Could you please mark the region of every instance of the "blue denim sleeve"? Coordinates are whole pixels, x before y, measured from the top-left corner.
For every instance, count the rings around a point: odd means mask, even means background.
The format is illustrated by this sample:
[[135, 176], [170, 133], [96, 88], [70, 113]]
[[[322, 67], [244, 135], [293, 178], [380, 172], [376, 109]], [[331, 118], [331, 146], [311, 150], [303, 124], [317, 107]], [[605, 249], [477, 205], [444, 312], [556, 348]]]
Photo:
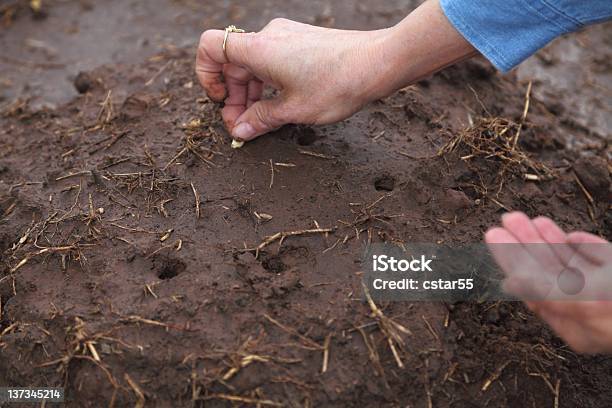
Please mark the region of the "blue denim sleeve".
[[588, 25], [612, 19], [612, 0], [440, 0], [441, 7], [452, 24], [468, 41], [500, 70], [507, 72], [555, 38], [563, 34], [576, 31]]

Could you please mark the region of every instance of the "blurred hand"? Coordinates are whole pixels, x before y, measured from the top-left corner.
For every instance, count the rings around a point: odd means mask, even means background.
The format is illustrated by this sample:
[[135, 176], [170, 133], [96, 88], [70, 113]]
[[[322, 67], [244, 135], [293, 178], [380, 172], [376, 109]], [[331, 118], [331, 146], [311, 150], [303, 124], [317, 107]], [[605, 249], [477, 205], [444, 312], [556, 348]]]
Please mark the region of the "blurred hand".
[[539, 217], [531, 220], [524, 214], [516, 212], [502, 216], [502, 227], [489, 230], [486, 234], [485, 239], [495, 259], [506, 274], [505, 289], [509, 293], [525, 300], [528, 307], [549, 324], [557, 334], [575, 350], [584, 353], [612, 353], [612, 244], [596, 236], [583, 232], [565, 233], [549, 218]]
[[[224, 31], [210, 30], [202, 34], [197, 55], [196, 70], [199, 80], [211, 99], [226, 102], [222, 114], [226, 126], [235, 139], [250, 140], [288, 123], [325, 124], [339, 121], [353, 114], [366, 103], [381, 94], [377, 85], [383, 61], [380, 45], [388, 31], [347, 31], [322, 28], [283, 19], [274, 19], [259, 33], [230, 33], [227, 43], [227, 62], [222, 49]], [[281, 92], [276, 98], [261, 100], [264, 83]]]

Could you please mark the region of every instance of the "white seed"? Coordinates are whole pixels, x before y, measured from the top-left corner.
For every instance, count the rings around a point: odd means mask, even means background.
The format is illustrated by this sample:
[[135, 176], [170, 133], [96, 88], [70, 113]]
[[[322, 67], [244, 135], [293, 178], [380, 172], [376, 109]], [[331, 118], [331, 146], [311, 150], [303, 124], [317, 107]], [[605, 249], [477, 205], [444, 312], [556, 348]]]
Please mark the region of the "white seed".
[[234, 149], [238, 149], [243, 147], [245, 143], [244, 141], [233, 139], [231, 146]]

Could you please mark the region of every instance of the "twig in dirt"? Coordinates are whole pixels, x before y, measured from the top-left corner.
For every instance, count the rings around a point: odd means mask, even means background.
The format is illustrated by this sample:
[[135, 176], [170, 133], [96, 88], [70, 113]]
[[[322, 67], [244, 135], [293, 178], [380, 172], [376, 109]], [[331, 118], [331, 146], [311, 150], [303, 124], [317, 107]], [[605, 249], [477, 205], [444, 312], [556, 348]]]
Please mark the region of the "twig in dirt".
[[16, 323], [13, 323], [7, 327], [1, 332], [0, 333], [0, 338], [9, 333], [18, 327], [19, 323], [15, 322]]
[[177, 251], [181, 249], [179, 248], [182, 247], [182, 240], [178, 240], [173, 243], [168, 245], [164, 245], [151, 253], [145, 257], [145, 259], [149, 259], [151, 258], [160, 252], [166, 249], [172, 248], [176, 248]]
[[114, 114], [114, 108], [112, 100], [112, 90], [109, 90], [106, 97], [102, 103], [101, 108], [98, 114], [96, 121], [98, 125], [96, 126], [100, 126], [106, 124], [110, 122]]
[[11, 274], [17, 271], [35, 257], [46, 253], [57, 252], [62, 252], [74, 250], [78, 250], [78, 248], [75, 244], [70, 246], [56, 247], [50, 247], [44, 248], [40, 250], [29, 254], [24, 257], [17, 265], [10, 269]]
[[573, 175], [576, 182], [579, 187], [590, 205], [594, 204], [594, 199], [592, 195], [580, 180], [576, 173], [574, 171]]
[[576, 173], [574, 172], [573, 174], [576, 182], [584, 195], [587, 201], [587, 210], [591, 219], [593, 223], [597, 224], [593, 210], [593, 206], [595, 202], [595, 201], [592, 195], [580, 180]]
[[365, 207], [365, 210], [370, 210], [380, 202], [385, 199], [393, 195], [391, 194], [393, 193], [387, 193], [389, 194], [385, 194], [370, 204]]
[[195, 201], [195, 206], [196, 218], [199, 219], [200, 219], [201, 216], [200, 205], [201, 204], [200, 197], [193, 183], [192, 181], [191, 186], [194, 195]]
[[330, 159], [335, 159], [335, 157], [313, 152], [301, 149], [298, 149], [299, 153], [301, 154], [319, 158], [332, 160]]
[[267, 400], [245, 397], [238, 396], [225, 394], [211, 394], [200, 399], [208, 400], [213, 399], [221, 399], [234, 402], [238, 402], [243, 404], [259, 406], [266, 406], [283, 407], [284, 405], [275, 401]]
[[440, 339], [438, 335], [427, 319], [423, 314], [422, 317], [422, 318], [428, 330], [437, 341], [440, 341]]
[[101, 150], [107, 150], [111, 147], [118, 141], [130, 132], [129, 130], [118, 133], [117, 135], [116, 135], [110, 138], [110, 141], [105, 145], [92, 150], [89, 152], [91, 156]]
[[187, 134], [184, 139], [183, 146], [179, 152], [164, 166], [163, 170], [166, 170], [174, 163], [185, 153], [189, 151], [195, 156], [206, 164], [212, 167], [218, 167], [215, 163], [205, 157], [200, 150], [206, 151], [214, 155], [223, 155], [223, 154], [207, 148], [201, 145], [201, 144], [194, 140], [194, 134]]
[[527, 116], [530, 104], [530, 96], [532, 87], [532, 83], [533, 82], [529, 81], [526, 92], [525, 97], [525, 101], [523, 113], [519, 124], [518, 129], [515, 135], [512, 146], [512, 150], [515, 149], [522, 130], [522, 128]]
[[335, 243], [330, 247], [329, 247], [322, 251], [322, 254], [324, 254], [328, 252], [329, 251], [333, 250], [342, 240], [343, 239], [337, 239]]
[[326, 336], [323, 347], [324, 350], [323, 355], [323, 360], [321, 373], [323, 374], [327, 372], [328, 368], [329, 359], [330, 343], [332, 335], [331, 333]]
[[81, 171], [81, 172], [66, 174], [68, 175], [61, 176], [56, 178], [55, 181], [59, 181], [74, 177], [77, 177], [85, 175], [92, 175], [92, 172], [90, 171]]
[[256, 251], [255, 257], [258, 259], [259, 253], [262, 249], [280, 239], [281, 245], [285, 238], [293, 236], [322, 233], [328, 233], [333, 232], [336, 228], [318, 228], [316, 229], [312, 229], [302, 230], [283, 232], [279, 232], [264, 239], [257, 247], [244, 249], [240, 252], [249, 252]]
[[296, 330], [288, 327], [279, 322], [267, 314], [264, 314], [264, 317], [269, 321], [287, 333], [297, 337], [308, 346], [316, 350], [324, 350], [324, 347], [307, 337], [301, 334]]
[[125, 372], [124, 377], [124, 378], [128, 384], [132, 389], [133, 390], [137, 397], [137, 402], [135, 406], [137, 408], [144, 408], [145, 404], [145, 397], [144, 393], [137, 383], [126, 373]]
[[170, 59], [144, 84], [145, 86], [146, 87], [147, 87], [153, 84], [153, 83], [165, 70], [170, 64], [170, 63], [174, 60]]
[[164, 205], [171, 202], [175, 200], [173, 199], [165, 199], [167, 200], [162, 200], [159, 205], [159, 212], [166, 218], [170, 217]]
[[559, 408], [560, 387], [561, 381], [562, 380], [558, 379], [555, 385], [554, 400], [554, 408]]
[[455, 135], [438, 151], [437, 155], [441, 157], [450, 152], [457, 151], [461, 154], [460, 159], [464, 161], [475, 161], [478, 168], [475, 169], [483, 187], [473, 186], [486, 198], [489, 187], [484, 182], [482, 175], [486, 173], [488, 179], [491, 172], [491, 163], [496, 163], [497, 171], [491, 174], [495, 176], [497, 197], [501, 191], [507, 178], [507, 173], [524, 178], [524, 174], [530, 174], [530, 178], [537, 177], [538, 181], [554, 178], [554, 172], [543, 163], [532, 158], [521, 148], [515, 143], [523, 126], [523, 121], [517, 123], [500, 117], [476, 118], [472, 125]]
[[188, 151], [188, 147], [184, 147], [164, 166], [163, 170], [165, 171], [177, 160], [186, 152]]
[[482, 101], [477, 93], [471, 85], [468, 85], [468, 87], [474, 95], [477, 101], [483, 109], [486, 114], [490, 117], [492, 116]]
[[168, 229], [160, 238], [160, 242], [165, 242], [171, 235], [174, 231], [174, 229]]
[[383, 366], [380, 361], [380, 357], [376, 348], [374, 339], [371, 337], [369, 338], [365, 331], [363, 327], [356, 327], [355, 330], [359, 331], [362, 337], [367, 348], [370, 362], [373, 364], [374, 368], [375, 374], [381, 377], [387, 389], [391, 388], [390, 387], [387, 381]]
[[168, 327], [168, 325], [164, 323], [148, 319], [143, 318], [138, 316], [129, 316], [123, 320], [126, 320], [124, 321], [143, 323], [151, 325], [159, 326], [164, 327]]
[[257, 355], [250, 354], [243, 357], [240, 362], [238, 367], [233, 367], [228, 370], [222, 377], [223, 381], [228, 381], [232, 378], [242, 369], [255, 362], [259, 362], [266, 363], [270, 361], [270, 359], [266, 357]]
[[134, 233], [141, 233], [157, 235], [159, 234], [158, 232], [147, 230], [140, 228], [133, 228], [125, 226], [115, 223], [108, 223], [108, 225], [114, 226], [114, 227]]
[[362, 281], [362, 286], [369, 306], [372, 312], [372, 316], [377, 320], [379, 328], [386, 338], [390, 349], [399, 368], [404, 368], [404, 365], [396, 348], [404, 349], [405, 343], [400, 333], [411, 335], [411, 331], [393, 320], [384, 315], [382, 311], [377, 306], [373, 300], [366, 285]]
[[87, 341], [85, 343], [87, 347], [95, 361], [100, 362], [101, 362], [101, 359], [92, 341]]
[[156, 299], [158, 299], [158, 297], [156, 293], [153, 290], [151, 286], [153, 284], [145, 284], [145, 296], [147, 292], [148, 293], [149, 293]]
[[556, 387], [554, 387], [546, 374], [536, 372], [534, 373], [527, 371], [527, 375], [535, 377], [540, 377], [545, 383], [553, 395], [556, 395]]
[[272, 160], [272, 159], [269, 160], [270, 166], [271, 176], [269, 185], [269, 189], [272, 189], [274, 182], [274, 172], [275, 174], [274, 164]]
[[186, 328], [168, 324], [154, 320], [143, 318], [139, 316], [135, 315], [131, 315], [120, 319], [121, 322], [132, 323], [140, 323], [149, 325], [154, 326], [162, 327], [167, 330], [171, 328], [177, 330], [184, 330]]
[[504, 369], [513, 361], [509, 360], [497, 368], [491, 376], [486, 380], [481, 389], [482, 392], [488, 391], [486, 390], [500, 377], [504, 370]]

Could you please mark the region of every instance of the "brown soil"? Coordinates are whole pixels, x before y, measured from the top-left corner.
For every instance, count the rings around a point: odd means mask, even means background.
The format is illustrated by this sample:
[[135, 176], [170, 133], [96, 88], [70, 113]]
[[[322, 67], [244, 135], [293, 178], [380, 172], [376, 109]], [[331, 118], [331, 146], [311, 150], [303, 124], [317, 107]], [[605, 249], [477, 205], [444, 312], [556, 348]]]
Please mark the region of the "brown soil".
[[[607, 135], [572, 119], [572, 113], [535, 94], [517, 144], [523, 155], [510, 163], [476, 154], [472, 159], [460, 159], [475, 152], [473, 144], [458, 142], [450, 149], [448, 143], [464, 133], [488, 149], [495, 126], [506, 126], [515, 133], [523, 113], [527, 84], [510, 75], [502, 78], [480, 59], [465, 63], [374, 103], [354, 117], [338, 125], [313, 128], [289, 126], [233, 151], [219, 120], [219, 106], [204, 97], [194, 78], [192, 48], [171, 48], [140, 64], [108, 64], [79, 77], [76, 86], [84, 93], [56, 109], [33, 109], [20, 98], [4, 105], [0, 141], [0, 386], [66, 386], [67, 406], [131, 406], [143, 399], [146, 406], [229, 406], [233, 405], [471, 407], [612, 407], [612, 358], [577, 356], [519, 303], [392, 303], [378, 305], [386, 315], [410, 330], [396, 363], [378, 321], [362, 297], [359, 262], [367, 242], [400, 241], [463, 243], [480, 242], [483, 234], [508, 208], [553, 217], [565, 228], [585, 230], [612, 238], [610, 211], [610, 165]], [[600, 26], [592, 31], [592, 47], [610, 56], [612, 51]], [[254, 250], [261, 243], [278, 232], [288, 236]], [[525, 173], [539, 175], [540, 181], [524, 181]], [[332, 229], [291, 236], [291, 231]], [[575, 174], [593, 198], [590, 204]]]

